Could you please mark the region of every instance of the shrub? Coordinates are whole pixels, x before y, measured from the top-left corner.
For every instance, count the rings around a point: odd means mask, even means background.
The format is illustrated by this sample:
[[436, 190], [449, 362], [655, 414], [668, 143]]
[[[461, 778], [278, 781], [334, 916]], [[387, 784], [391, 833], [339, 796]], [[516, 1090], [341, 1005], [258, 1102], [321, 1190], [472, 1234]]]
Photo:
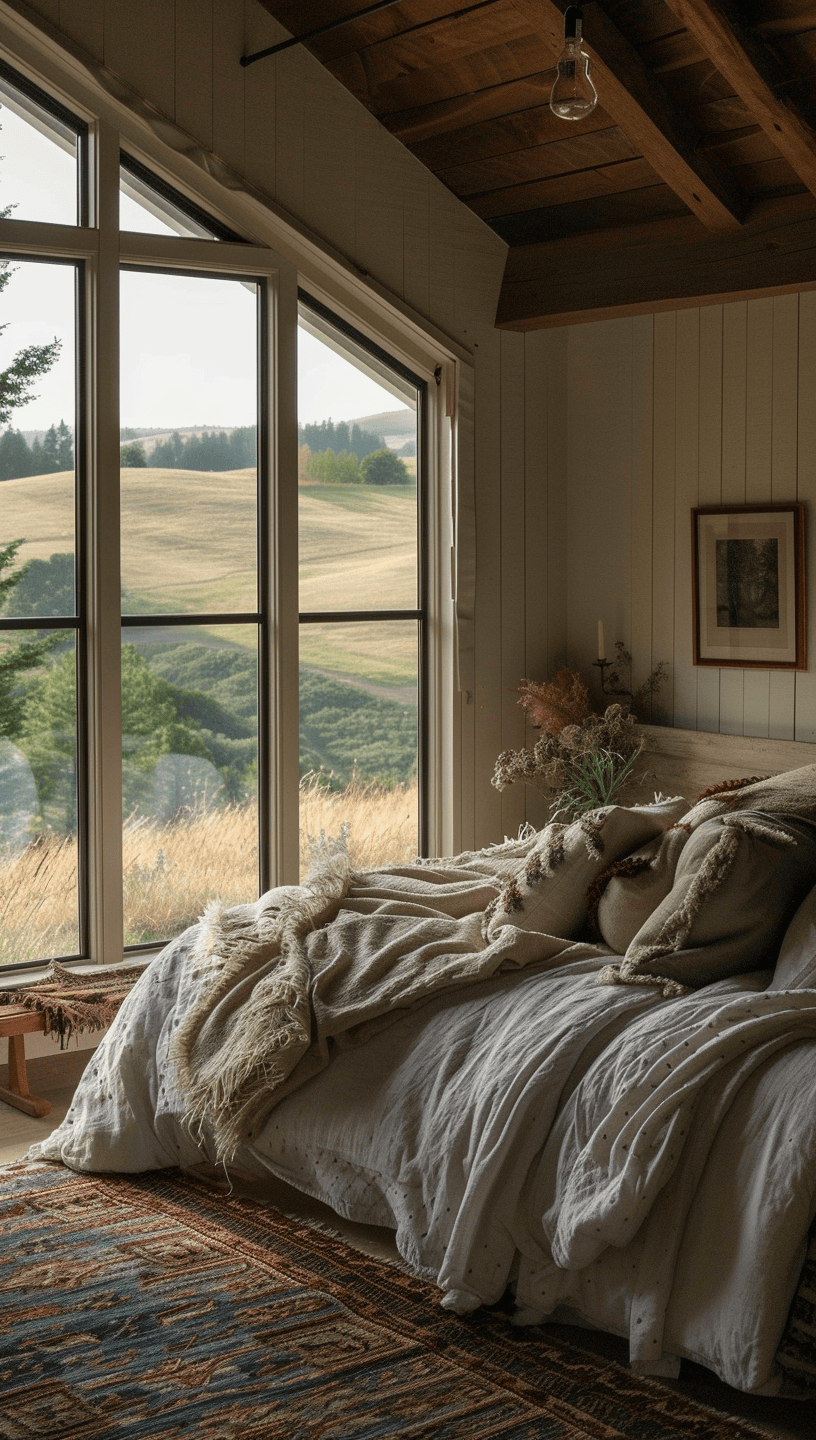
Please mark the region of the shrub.
[[390, 449], [385, 448], [368, 454], [362, 462], [363, 480], [368, 484], [385, 485], [410, 483], [412, 478], [406, 464]]

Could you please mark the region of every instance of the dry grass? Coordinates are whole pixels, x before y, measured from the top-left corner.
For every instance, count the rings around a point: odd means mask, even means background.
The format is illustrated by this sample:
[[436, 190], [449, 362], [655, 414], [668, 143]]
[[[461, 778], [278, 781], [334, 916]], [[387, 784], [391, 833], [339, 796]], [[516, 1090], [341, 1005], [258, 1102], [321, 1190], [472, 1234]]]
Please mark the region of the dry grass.
[[[163, 825], [141, 822], [126, 827], [123, 840], [125, 944], [138, 944], [167, 939], [195, 921], [213, 898], [232, 903], [254, 899], [257, 893], [257, 813], [254, 807], [231, 807], [196, 815], [185, 821]], [[51, 836], [38, 839], [19, 854], [0, 861], [0, 966], [77, 952], [77, 857], [74, 839]], [[345, 822], [349, 827], [349, 847], [352, 864], [362, 869], [411, 859], [417, 848], [418, 803], [416, 786], [386, 790], [373, 784], [354, 782], [343, 792], [329, 793], [311, 776], [301, 783], [301, 874], [308, 870], [311, 843], [322, 835], [337, 835]]]
[[345, 822], [349, 827], [348, 842], [351, 861], [356, 868], [369, 869], [388, 863], [404, 863], [416, 856], [418, 843], [418, 792], [415, 784], [386, 789], [373, 782], [352, 781], [344, 791], [331, 793], [322, 788], [314, 777], [306, 776], [301, 784], [300, 821], [301, 851], [301, 874], [305, 875], [309, 864], [310, 842], [319, 838], [322, 832], [329, 836], [337, 835]]
[[16, 855], [0, 859], [0, 966], [48, 956], [76, 954], [78, 947], [77, 849], [73, 837], [51, 836], [37, 839]]

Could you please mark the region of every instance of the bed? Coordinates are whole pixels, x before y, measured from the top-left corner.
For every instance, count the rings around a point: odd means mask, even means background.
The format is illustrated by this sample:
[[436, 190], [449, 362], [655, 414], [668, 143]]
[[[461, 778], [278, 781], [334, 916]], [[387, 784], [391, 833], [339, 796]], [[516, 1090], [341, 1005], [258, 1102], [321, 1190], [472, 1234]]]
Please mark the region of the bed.
[[28, 1154], [83, 1170], [130, 1172], [207, 1163], [278, 1176], [353, 1221], [390, 1227], [406, 1263], [439, 1284], [441, 1304], [462, 1314], [498, 1300], [512, 1288], [518, 1324], [557, 1320], [597, 1327], [629, 1339], [631, 1365], [639, 1374], [675, 1376], [683, 1357], [701, 1363], [738, 1389], [759, 1394], [790, 1393], [776, 1359], [816, 1208], [816, 765], [724, 790], [691, 805], [681, 798], [603, 810], [478, 852], [358, 875], [327, 845], [306, 885], [271, 892], [255, 905], [213, 910], [152, 961], [88, 1066], [64, 1123]]

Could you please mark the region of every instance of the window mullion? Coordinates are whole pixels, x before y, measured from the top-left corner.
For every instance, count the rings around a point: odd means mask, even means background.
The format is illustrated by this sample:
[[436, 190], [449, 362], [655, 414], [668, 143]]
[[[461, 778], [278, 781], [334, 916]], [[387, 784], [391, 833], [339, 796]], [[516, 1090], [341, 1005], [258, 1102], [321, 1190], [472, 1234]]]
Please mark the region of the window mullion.
[[89, 880], [89, 947], [91, 957], [99, 963], [113, 964], [123, 956], [121, 715], [120, 674], [121, 667], [119, 461], [119, 134], [114, 128], [100, 122], [93, 140], [95, 216], [100, 244], [88, 288], [86, 360], [83, 401], [87, 418], [86, 461], [88, 468], [87, 505], [87, 644]]
[[299, 874], [298, 525], [297, 452], [297, 282], [294, 270], [282, 265], [274, 282], [268, 286], [269, 323], [261, 331], [266, 348], [261, 367], [261, 410], [267, 413], [266, 442], [260, 457], [262, 484], [269, 499], [264, 516], [268, 561], [261, 569], [262, 596], [261, 708], [262, 742], [266, 751], [265, 798], [270, 823], [266, 828], [267, 855], [262, 854], [262, 886], [298, 882]]

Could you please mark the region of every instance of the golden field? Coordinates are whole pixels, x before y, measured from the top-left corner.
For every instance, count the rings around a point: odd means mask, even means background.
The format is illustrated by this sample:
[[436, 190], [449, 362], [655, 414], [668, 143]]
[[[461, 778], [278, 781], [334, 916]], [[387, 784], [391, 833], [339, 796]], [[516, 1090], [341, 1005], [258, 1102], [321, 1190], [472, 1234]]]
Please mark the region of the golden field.
[[[197, 919], [211, 899], [234, 903], [257, 897], [257, 810], [252, 806], [212, 810], [184, 821], [163, 825], [142, 822], [125, 828], [123, 845], [125, 944], [147, 943], [172, 937]], [[76, 952], [78, 945], [76, 922], [77, 856], [74, 840], [46, 835], [15, 856], [0, 861], [0, 966]], [[307, 776], [300, 785], [301, 876], [308, 872], [311, 843], [322, 835], [338, 835], [344, 822], [349, 826], [349, 852], [353, 866], [363, 869], [411, 859], [417, 852], [418, 802], [416, 785], [388, 790], [371, 784], [353, 783], [343, 792], [328, 793]]]

